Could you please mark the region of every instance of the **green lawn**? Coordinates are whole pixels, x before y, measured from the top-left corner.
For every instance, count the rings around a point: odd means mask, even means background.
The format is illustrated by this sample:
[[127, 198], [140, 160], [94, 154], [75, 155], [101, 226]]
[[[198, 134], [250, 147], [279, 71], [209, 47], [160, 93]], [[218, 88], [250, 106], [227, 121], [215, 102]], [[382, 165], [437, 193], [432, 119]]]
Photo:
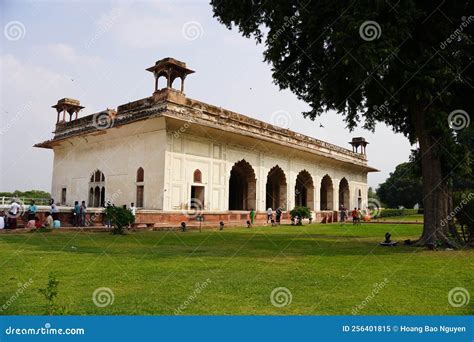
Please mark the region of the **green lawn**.
[[[2, 314], [44, 314], [46, 303], [37, 290], [46, 286], [49, 271], [54, 271], [60, 283], [58, 299], [67, 309], [68, 314], [141, 314], [172, 315], [180, 305], [182, 314], [268, 314], [272, 315], [313, 314], [351, 314], [359, 304], [358, 314], [427, 314], [465, 315], [474, 313], [474, 300], [462, 307], [452, 307], [448, 302], [448, 292], [455, 287], [465, 287], [474, 297], [474, 250], [454, 251], [431, 251], [401, 245], [393, 248], [376, 246], [387, 230], [392, 233], [392, 239], [400, 241], [418, 237], [422, 227], [418, 225], [397, 225], [367, 224], [355, 227], [350, 224], [316, 224], [300, 227], [283, 226], [276, 228], [267, 227], [247, 229], [239, 228], [198, 232], [135, 232], [125, 236], [114, 236], [107, 233], [54, 232], [50, 233], [0, 234], [0, 257], [1, 263], [0, 284], [0, 304], [9, 302]], [[291, 292], [292, 302], [282, 308], [271, 305], [270, 294], [276, 287], [285, 287]], [[114, 294], [114, 303], [105, 307], [97, 307], [92, 300], [94, 290], [101, 287], [110, 288]], [[19, 283], [25, 283], [31, 278], [33, 282], [22, 294], [15, 295]]]

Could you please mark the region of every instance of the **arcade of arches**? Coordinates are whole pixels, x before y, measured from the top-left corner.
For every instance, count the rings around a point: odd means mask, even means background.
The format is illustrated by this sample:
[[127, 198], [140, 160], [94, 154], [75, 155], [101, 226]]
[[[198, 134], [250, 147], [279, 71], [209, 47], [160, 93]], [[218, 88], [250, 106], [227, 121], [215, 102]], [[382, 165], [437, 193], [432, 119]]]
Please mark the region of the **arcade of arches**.
[[[248, 210], [257, 209], [257, 181], [255, 172], [250, 163], [243, 159], [235, 163], [230, 172], [228, 206], [228, 210]], [[294, 206], [307, 206], [312, 210], [336, 210], [340, 208], [334, 208], [333, 200], [334, 192], [333, 182], [330, 176], [326, 175], [322, 178], [320, 186], [320, 208], [316, 208], [314, 194], [315, 186], [311, 174], [306, 170], [301, 170], [295, 179]], [[287, 180], [284, 172], [277, 164], [268, 172], [266, 181], [265, 208], [275, 209], [280, 207], [288, 211], [287, 204]], [[105, 177], [103, 171], [97, 170], [90, 176], [89, 189], [89, 207], [103, 207], [106, 200]], [[346, 208], [350, 208], [350, 192], [349, 183], [346, 178], [342, 178], [339, 183], [337, 204]], [[136, 207], [142, 208], [144, 203], [144, 169], [139, 167], [136, 174]], [[200, 170], [194, 170], [193, 177], [194, 183], [202, 183], [202, 175]], [[356, 205], [361, 206], [362, 199], [361, 190], [356, 189]], [[204, 184], [201, 188], [204, 195]]]

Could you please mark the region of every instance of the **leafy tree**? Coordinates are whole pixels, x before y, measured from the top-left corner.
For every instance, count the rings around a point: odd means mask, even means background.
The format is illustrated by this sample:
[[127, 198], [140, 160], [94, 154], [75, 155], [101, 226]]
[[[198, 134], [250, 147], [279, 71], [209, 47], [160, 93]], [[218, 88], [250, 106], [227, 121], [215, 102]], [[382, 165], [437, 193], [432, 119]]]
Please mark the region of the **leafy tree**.
[[297, 217], [298, 219], [298, 225], [302, 225], [303, 224], [302, 221], [304, 219], [311, 219], [312, 216], [309, 208], [304, 206], [296, 206], [295, 208], [290, 211], [290, 216], [292, 221], [294, 221]]
[[368, 198], [370, 199], [374, 199], [380, 201], [380, 199], [378, 195], [373, 189], [374, 188], [370, 187], [368, 189]]
[[439, 242], [450, 246], [449, 230], [439, 223], [448, 215], [450, 172], [456, 169], [467, 171], [466, 147], [457, 144], [453, 127], [459, 129], [459, 119], [473, 112], [472, 90], [474, 67], [472, 60], [472, 25], [465, 24], [472, 19], [473, 5], [471, 0], [424, 1], [410, 0], [397, 2], [383, 1], [274, 0], [211, 0], [215, 17], [229, 29], [235, 25], [244, 37], [254, 37], [258, 43], [265, 43], [264, 60], [272, 65], [273, 78], [281, 89], [289, 89], [312, 107], [302, 115], [314, 119], [324, 111], [333, 110], [343, 114], [349, 129], [353, 129], [363, 120], [363, 127], [373, 130], [377, 122], [385, 123], [406, 136], [410, 142], [419, 144], [423, 183], [424, 229], [418, 245], [432, 245]]
[[400, 206], [407, 208], [412, 208], [417, 203], [421, 205], [423, 200], [422, 191], [422, 185], [421, 178], [415, 174], [413, 162], [407, 162], [397, 165], [395, 171], [391, 173], [385, 182], [380, 184], [379, 188], [377, 189], [377, 193], [381, 201], [389, 208], [397, 208]]

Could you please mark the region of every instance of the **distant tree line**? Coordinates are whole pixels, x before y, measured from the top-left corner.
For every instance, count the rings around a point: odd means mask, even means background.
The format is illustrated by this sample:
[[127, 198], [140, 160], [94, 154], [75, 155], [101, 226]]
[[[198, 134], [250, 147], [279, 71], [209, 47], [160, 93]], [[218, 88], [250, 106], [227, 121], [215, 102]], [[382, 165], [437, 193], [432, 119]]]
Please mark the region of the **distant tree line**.
[[51, 194], [49, 192], [38, 190], [34, 190], [22, 191], [16, 190], [12, 192], [0, 192], [0, 197], [8, 197], [13, 198], [11, 197], [18, 198], [34, 198], [32, 199], [39, 198], [51, 198]]

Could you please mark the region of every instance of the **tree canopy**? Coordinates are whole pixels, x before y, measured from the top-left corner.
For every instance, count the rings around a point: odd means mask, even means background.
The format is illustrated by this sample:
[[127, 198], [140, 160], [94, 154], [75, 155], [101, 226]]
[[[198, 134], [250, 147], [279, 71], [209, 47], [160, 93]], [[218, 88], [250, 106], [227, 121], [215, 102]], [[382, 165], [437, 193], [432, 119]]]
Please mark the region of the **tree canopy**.
[[439, 241], [449, 244], [448, 230], [439, 224], [449, 212], [449, 178], [454, 169], [468, 171], [467, 149], [456, 141], [456, 132], [466, 127], [473, 112], [472, 94], [474, 82], [473, 47], [474, 7], [471, 0], [427, 1], [412, 0], [395, 2], [383, 1], [274, 0], [212, 0], [211, 5], [218, 20], [230, 29], [234, 26], [246, 37], [254, 37], [258, 43], [265, 44], [264, 60], [271, 64], [274, 81], [282, 89], [289, 89], [312, 108], [302, 115], [314, 119], [324, 111], [333, 110], [344, 115], [345, 121], [350, 129], [360, 124], [373, 131], [377, 122], [391, 126], [395, 132], [401, 132], [413, 143], [418, 142], [422, 169], [425, 216], [423, 234], [418, 243], [434, 245]]
[[389, 208], [397, 208], [400, 206], [407, 208], [412, 208], [416, 204], [422, 205], [423, 196], [422, 195], [422, 186], [421, 177], [414, 172], [413, 163], [408, 162], [397, 165], [395, 171], [391, 173], [385, 182], [380, 184], [376, 191], [381, 201]]

